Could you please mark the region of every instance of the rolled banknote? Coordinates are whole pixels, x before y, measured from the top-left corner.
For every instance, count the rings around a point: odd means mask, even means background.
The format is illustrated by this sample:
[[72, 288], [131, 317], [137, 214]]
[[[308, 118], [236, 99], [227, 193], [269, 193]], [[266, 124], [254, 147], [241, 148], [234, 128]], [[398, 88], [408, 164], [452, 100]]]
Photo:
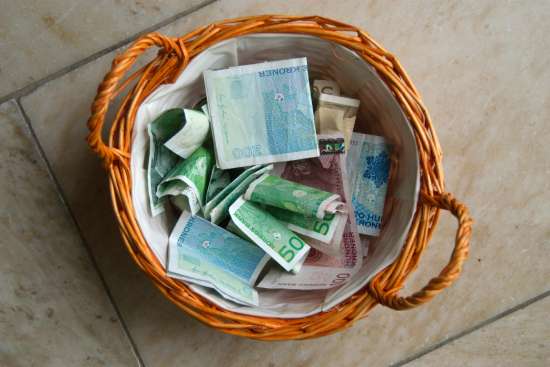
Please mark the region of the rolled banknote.
[[324, 219], [326, 214], [347, 211], [346, 206], [340, 199], [340, 195], [321, 190], [284, 179], [280, 177], [268, 174], [264, 174], [255, 181], [251, 183], [245, 193], [244, 198], [265, 205], [272, 206], [291, 211], [306, 216]]
[[209, 128], [209, 124], [208, 117], [202, 112], [189, 109], [183, 109], [183, 116], [185, 123], [183, 127], [172, 136], [169, 140], [164, 143], [164, 146], [169, 149], [174, 153], [183, 158], [188, 158], [196, 149], [200, 147], [208, 136]]
[[315, 114], [315, 120], [317, 132], [323, 134], [329, 133], [332, 131], [337, 131], [343, 133], [346, 147], [349, 147], [350, 142], [355, 123], [357, 112], [360, 102], [359, 100], [351, 98], [322, 93], [321, 92], [318, 104]]
[[310, 250], [310, 246], [304, 242], [301, 238], [290, 230], [267, 212], [263, 210], [254, 203], [246, 200], [241, 197], [233, 203], [229, 209], [229, 213], [235, 225], [248, 237], [257, 245], [265, 251], [278, 263], [287, 271], [291, 271], [298, 263], [302, 262], [304, 258]]
[[340, 94], [340, 87], [335, 81], [331, 80], [314, 80], [312, 88], [312, 93], [314, 108], [316, 110], [319, 99], [321, 93], [334, 95], [339, 96]]
[[158, 186], [156, 195], [160, 198], [167, 196], [176, 196], [181, 198], [173, 202], [182, 210], [190, 210], [192, 214], [196, 214], [205, 203], [207, 185], [214, 165], [214, 157], [212, 152], [208, 148], [200, 147], [193, 152], [189, 158], [177, 164], [165, 177]]
[[350, 181], [352, 194], [352, 202], [359, 233], [369, 235], [376, 236], [380, 233], [386, 193], [388, 184], [390, 165], [390, 147], [383, 137], [358, 133], [353, 133], [350, 146], [350, 150], [347, 159], [347, 166], [355, 168], [354, 173]]
[[186, 120], [182, 109], [177, 108], [165, 111], [158, 117], [148, 125], [149, 145], [149, 150], [147, 180], [147, 187], [151, 213], [152, 217], [164, 212], [164, 204], [165, 198], [160, 198], [156, 196], [157, 187], [164, 177], [181, 159], [180, 157], [164, 146], [164, 143], [170, 139], [174, 134], [185, 126]]
[[204, 78], [218, 167], [224, 169], [313, 157], [319, 155], [310, 93], [306, 58], [297, 58], [235, 67], [217, 71], [209, 70], [204, 72]]
[[213, 165], [212, 168], [206, 194], [206, 202], [211, 200], [228, 185], [229, 185], [231, 181], [231, 177], [230, 172], [226, 170], [222, 170]]
[[215, 289], [226, 298], [245, 305], [258, 305], [258, 295], [253, 286], [260, 272], [270, 258], [261, 248], [197, 216], [193, 216], [187, 212], [183, 212], [169, 238], [169, 256], [167, 270], [169, 276]]
[[222, 195], [226, 195], [208, 212], [208, 219], [212, 222], [217, 224], [224, 220], [229, 214], [229, 208], [245, 191], [250, 184], [252, 182], [264, 173], [268, 172], [273, 169], [273, 165], [267, 165], [252, 173], [241, 182], [230, 190], [225, 191]]

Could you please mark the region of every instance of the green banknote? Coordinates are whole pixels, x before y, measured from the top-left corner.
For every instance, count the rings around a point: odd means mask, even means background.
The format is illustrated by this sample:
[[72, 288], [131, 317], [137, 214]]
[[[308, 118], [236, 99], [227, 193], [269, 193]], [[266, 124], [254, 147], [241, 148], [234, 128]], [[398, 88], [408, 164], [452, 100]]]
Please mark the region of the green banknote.
[[226, 196], [237, 186], [244, 180], [254, 172], [261, 168], [261, 165], [257, 165], [255, 166], [251, 166], [246, 169], [232, 181], [223, 189], [210, 200], [206, 204], [204, 208], [204, 214], [205, 218], [209, 218], [210, 211]]
[[231, 180], [231, 176], [229, 170], [222, 170], [213, 165], [211, 174], [207, 189], [206, 196], [206, 202], [209, 202], [211, 200], [228, 185], [230, 184]]
[[[231, 218], [226, 226], [226, 229], [241, 238], [251, 242], [255, 242], [249, 238], [233, 221]], [[297, 274], [302, 268], [302, 267], [308, 256], [303, 256], [301, 261], [300, 259], [299, 263], [298, 261], [291, 271], [293, 274]]]
[[331, 193], [308, 186], [289, 181], [273, 175], [265, 174], [249, 185], [244, 197], [245, 199], [259, 203], [280, 208], [310, 217], [316, 217], [319, 219], [324, 219], [326, 213], [334, 213], [340, 211], [345, 211], [345, 204], [340, 201], [340, 195]]
[[184, 126], [177, 131], [169, 140], [164, 143], [165, 147], [169, 149], [174, 153], [183, 158], [187, 158], [197, 149], [202, 145], [207, 138], [209, 131], [209, 124], [208, 117], [202, 112], [189, 109], [182, 109], [185, 122]]
[[[326, 214], [322, 220], [316, 217], [307, 217], [301, 214], [275, 207], [269, 207], [267, 211], [294, 232], [322, 242], [326, 244], [331, 244], [334, 240], [339, 243], [341, 241], [347, 219], [347, 214], [340, 213]], [[339, 254], [338, 250], [332, 254]], [[324, 245], [323, 249], [328, 246]]]
[[233, 203], [229, 209], [230, 216], [234, 223], [249, 239], [255, 243], [265, 251], [287, 271], [291, 271], [298, 264], [304, 261], [311, 247], [303, 241], [300, 237], [291, 231], [284, 225], [256, 204], [241, 197]]
[[221, 201], [209, 212], [209, 217], [210, 221], [217, 224], [224, 220], [228, 215], [229, 208], [246, 190], [252, 182], [263, 174], [272, 170], [274, 165], [268, 165], [254, 172], [247, 177], [223, 197]]
[[184, 210], [190, 210], [192, 214], [196, 214], [205, 203], [207, 185], [209, 181], [210, 175], [215, 160], [212, 151], [203, 147], [200, 147], [193, 152], [189, 158], [177, 164], [165, 177], [158, 186], [156, 195], [160, 198], [167, 196], [175, 196], [174, 204]]
[[238, 228], [231, 218], [226, 226], [226, 228], [227, 230], [243, 239], [248, 240], [250, 240], [247, 235]]
[[165, 111], [158, 117], [148, 125], [149, 145], [148, 172], [147, 178], [148, 182], [148, 193], [151, 213], [152, 217], [164, 212], [164, 204], [165, 198], [160, 198], [156, 196], [157, 187], [167, 173], [180, 161], [180, 157], [164, 146], [164, 143], [170, 139], [177, 132], [185, 126], [185, 117], [182, 109], [177, 108]]

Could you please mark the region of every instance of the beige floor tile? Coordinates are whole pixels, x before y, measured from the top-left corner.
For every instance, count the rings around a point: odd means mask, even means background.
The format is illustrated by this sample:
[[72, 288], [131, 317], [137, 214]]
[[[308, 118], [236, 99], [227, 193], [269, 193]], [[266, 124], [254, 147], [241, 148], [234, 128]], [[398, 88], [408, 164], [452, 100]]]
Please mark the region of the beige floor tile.
[[61, 202], [27, 127], [14, 101], [0, 105], [0, 152], [2, 157], [0, 191], [0, 251], [2, 255], [0, 259], [0, 365], [8, 367], [14, 366], [135, 366], [137, 362], [110, 301], [69, 214]]
[[124, 0], [77, 1], [57, 0], [27, 0], [23, 1], [3, 1], [0, 15], [0, 97], [10, 93], [114, 44], [172, 16], [200, 4], [203, 0], [172, 0], [164, 1]]
[[550, 362], [550, 321], [548, 321], [548, 314], [550, 310], [550, 297], [547, 297], [523, 309], [522, 309], [438, 349], [424, 356], [405, 365], [409, 367], [437, 366], [442, 367], [465, 366], [474, 366], [478, 367], [491, 366], [511, 367], [520, 366], [548, 366]]
[[[264, 12], [305, 14], [314, 13], [334, 17], [363, 27], [399, 57], [422, 92], [429, 107], [444, 150], [448, 188], [469, 204], [476, 221], [470, 259], [459, 282], [429, 304], [411, 312], [394, 312], [381, 308], [375, 309], [369, 317], [344, 333], [312, 341], [266, 344], [223, 335], [204, 327], [167, 302], [132, 264], [122, 248], [108, 203], [105, 178], [98, 162], [85, 147], [85, 123], [96, 86], [108, 67], [112, 54], [100, 59], [43, 86], [22, 101], [85, 236], [91, 245], [147, 366], [185, 364], [189, 366], [216, 365], [235, 366], [247, 365], [268, 366], [293, 365], [385, 365], [396, 362], [547, 290], [550, 268], [545, 264], [550, 236], [550, 203], [548, 149], [549, 128], [548, 89], [550, 74], [544, 66], [549, 62], [546, 16], [550, 13], [546, 2], [532, 3], [529, 7], [518, 3], [502, 4], [496, 1], [451, 3], [415, 2], [357, 2], [321, 3], [314, 1], [296, 1], [288, 4], [240, 1], [212, 5], [174, 24], [164, 31], [179, 35], [198, 25], [222, 18]], [[443, 267], [450, 254], [456, 223], [445, 213], [439, 228], [419, 267], [404, 292], [415, 291]]]

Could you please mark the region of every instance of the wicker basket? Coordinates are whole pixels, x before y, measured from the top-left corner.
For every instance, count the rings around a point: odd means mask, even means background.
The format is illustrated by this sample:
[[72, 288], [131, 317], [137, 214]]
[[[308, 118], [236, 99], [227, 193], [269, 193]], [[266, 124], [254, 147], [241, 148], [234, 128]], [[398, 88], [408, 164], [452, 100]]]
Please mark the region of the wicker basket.
[[[116, 58], [98, 89], [88, 124], [90, 131], [88, 142], [91, 147], [103, 160], [108, 172], [113, 209], [117, 217], [124, 242], [131, 256], [141, 269], [146, 272], [165, 296], [186, 312], [208, 325], [227, 333], [263, 340], [305, 339], [322, 336], [344, 329], [366, 315], [378, 303], [396, 310], [410, 309], [427, 302], [458, 278], [467, 255], [472, 221], [465, 206], [444, 191], [444, 185], [440, 147], [428, 113], [421, 100], [418, 92], [396, 58], [381, 47], [365, 32], [347, 24], [317, 16], [300, 17], [271, 15], [264, 15], [227, 20], [201, 27], [179, 38], [171, 38], [155, 33], [143, 36]], [[392, 92], [408, 119], [416, 137], [421, 169], [419, 202], [405, 244], [397, 260], [376, 275], [369, 284], [333, 309], [307, 317], [287, 319], [250, 316], [224, 310], [196, 294], [184, 283], [166, 276], [165, 270], [149, 248], [136, 221], [131, 196], [130, 150], [132, 142], [132, 130], [137, 110], [145, 98], [161, 84], [173, 82], [193, 57], [206, 48], [224, 40], [253, 33], [294, 33], [314, 36], [337, 43], [354, 51], [373, 67]], [[407, 277], [416, 267], [421, 255], [432, 235], [439, 217], [439, 208], [448, 210], [459, 220], [454, 249], [447, 266], [421, 290], [407, 297], [397, 295]], [[132, 82], [136, 83], [123, 98], [112, 124], [107, 144], [102, 139], [102, 130], [109, 105], [114, 98]], [[139, 56], [153, 45], [160, 49], [155, 58], [123, 81], [123, 77]]]

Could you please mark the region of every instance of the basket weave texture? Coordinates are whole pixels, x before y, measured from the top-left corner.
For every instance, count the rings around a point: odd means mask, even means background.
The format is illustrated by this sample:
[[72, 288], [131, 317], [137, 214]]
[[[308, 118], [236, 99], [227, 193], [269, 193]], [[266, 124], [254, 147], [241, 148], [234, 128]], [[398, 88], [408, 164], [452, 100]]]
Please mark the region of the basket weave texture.
[[[206, 324], [227, 333], [262, 340], [281, 340], [313, 338], [330, 334], [350, 326], [356, 321], [366, 316], [371, 309], [379, 303], [396, 310], [406, 310], [427, 302], [457, 279], [468, 253], [472, 221], [466, 207], [444, 191], [441, 149], [430, 118], [417, 90], [395, 56], [388, 52], [365, 32], [355, 27], [338, 21], [317, 16], [264, 15], [225, 20], [201, 27], [179, 38], [171, 38], [153, 32], [142, 37], [114, 59], [111, 68], [100, 85], [91, 109], [91, 115], [88, 121], [89, 133], [88, 144], [103, 160], [108, 173], [113, 209], [117, 217], [124, 244], [137, 265], [149, 276], [164, 295], [184, 311]], [[165, 271], [145, 241], [135, 217], [131, 196], [130, 154], [132, 131], [137, 111], [142, 101], [161, 84], [174, 82], [190, 60], [206, 48], [227, 39], [253, 33], [291, 33], [311, 35], [340, 44], [354, 51], [374, 68], [389, 88], [407, 116], [415, 135], [421, 167], [420, 198], [405, 244], [398, 258], [373, 278], [368, 285], [329, 311], [298, 319], [285, 319], [250, 316], [227, 311], [215, 305], [196, 294], [184, 283], [166, 276]], [[397, 295], [407, 277], [415, 268], [433, 233], [439, 217], [440, 209], [448, 210], [457, 218], [458, 224], [453, 251], [449, 261], [443, 270], [418, 292], [406, 297]], [[108, 135], [108, 142], [103, 141], [102, 130], [109, 105], [116, 96], [128, 89], [127, 93], [122, 99]], [[124, 79], [125, 75], [140, 55], [153, 46], [160, 48], [156, 57], [143, 67]]]

